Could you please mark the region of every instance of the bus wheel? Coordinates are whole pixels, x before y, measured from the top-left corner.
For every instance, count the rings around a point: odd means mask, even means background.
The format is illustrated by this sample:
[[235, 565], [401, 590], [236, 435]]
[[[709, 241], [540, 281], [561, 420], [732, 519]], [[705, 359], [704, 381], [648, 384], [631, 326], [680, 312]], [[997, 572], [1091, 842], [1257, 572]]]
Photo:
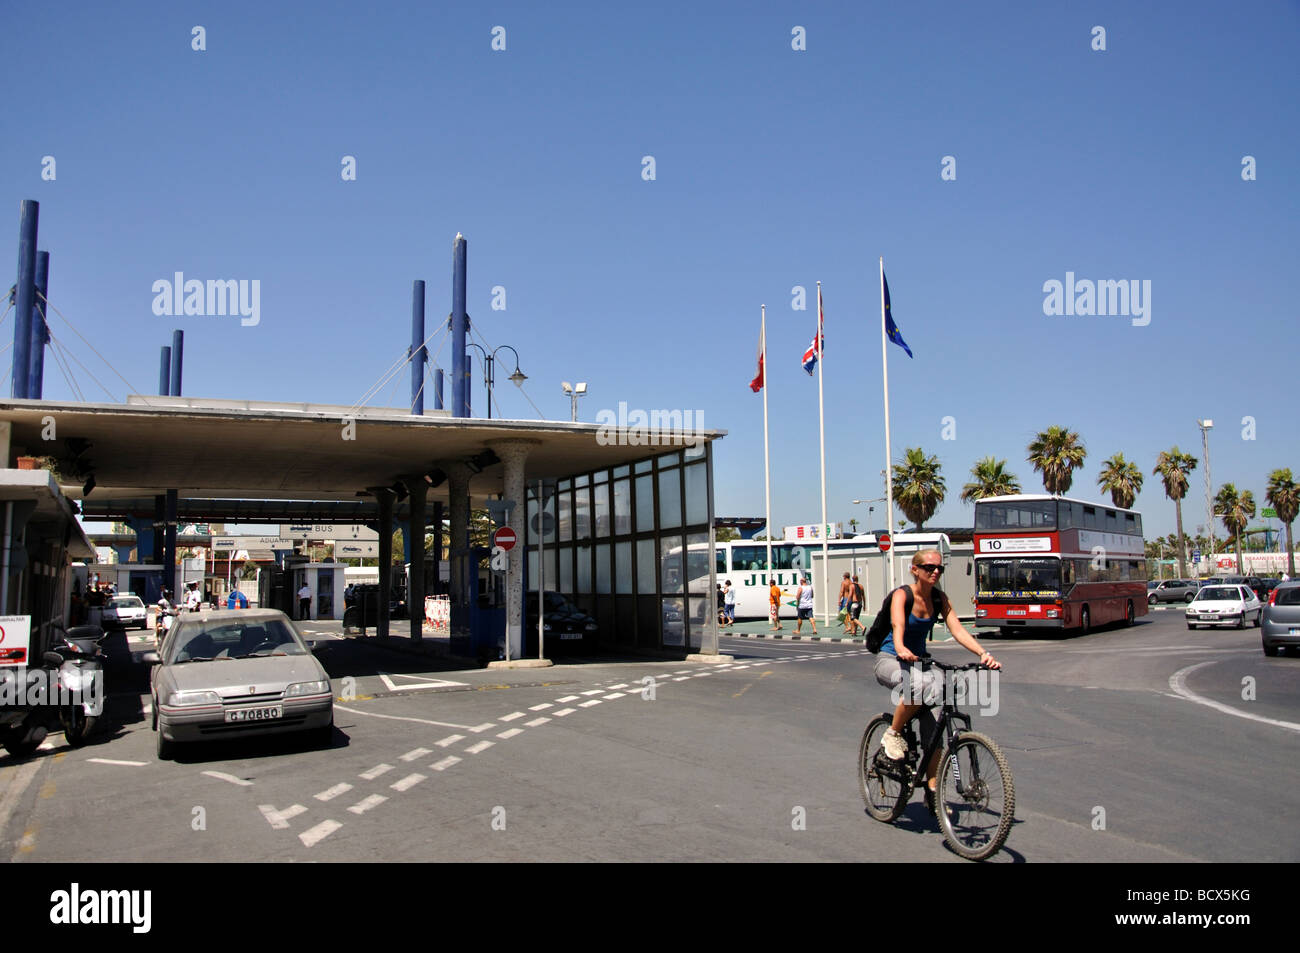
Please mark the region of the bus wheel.
[[1088, 635], [1091, 631], [1091, 627], [1090, 612], [1088, 606], [1081, 607], [1080, 618], [1080, 635]]
[[1135, 620], [1135, 613], [1134, 606], [1132, 601], [1128, 601], [1127, 605], [1124, 625], [1127, 627], [1133, 625]]
[[999, 627], [999, 636], [1002, 638], [1013, 638], [1015, 633], [1011, 627], [1005, 626]]

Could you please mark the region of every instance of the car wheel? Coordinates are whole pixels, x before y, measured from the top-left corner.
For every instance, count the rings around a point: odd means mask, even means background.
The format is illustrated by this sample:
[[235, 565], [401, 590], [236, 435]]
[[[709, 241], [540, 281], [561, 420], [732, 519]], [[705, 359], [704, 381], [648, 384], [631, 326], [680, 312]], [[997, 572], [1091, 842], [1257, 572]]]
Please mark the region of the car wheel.
[[315, 729], [311, 729], [309, 735], [309, 741], [313, 746], [321, 748], [329, 748], [333, 747], [334, 732], [334, 725], [332, 719], [329, 724]]
[[160, 761], [172, 760], [175, 756], [176, 744], [165, 739], [160, 727], [157, 734], [157, 741], [156, 748], [157, 756]]
[[1091, 622], [1089, 608], [1085, 606], [1081, 608], [1080, 621], [1080, 634], [1086, 636], [1091, 632]]
[[1189, 604], [1194, 601], [1195, 597], [1195, 593], [1188, 593], [1185, 597], [1185, 603]]
[[1257, 613], [1254, 623], [1254, 626], [1257, 628], [1261, 627], [1262, 621], [1262, 608]]
[[1198, 628], [1198, 626], [1193, 624], [1189, 622], [1188, 624], [1187, 622], [1187, 629], [1189, 630], [1193, 630]]
[[1128, 601], [1126, 607], [1126, 612], [1124, 624], [1127, 627], [1133, 625], [1135, 620], [1135, 610], [1132, 601]]
[[1277, 657], [1279, 653], [1279, 647], [1275, 645], [1271, 646], [1265, 642], [1263, 645], [1263, 653], [1269, 657]]

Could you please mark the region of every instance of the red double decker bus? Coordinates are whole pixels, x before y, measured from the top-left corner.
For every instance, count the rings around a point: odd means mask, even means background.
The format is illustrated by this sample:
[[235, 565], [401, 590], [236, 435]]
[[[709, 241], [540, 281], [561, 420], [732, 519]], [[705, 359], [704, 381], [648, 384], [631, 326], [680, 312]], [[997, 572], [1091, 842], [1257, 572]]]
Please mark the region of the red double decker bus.
[[984, 498], [975, 502], [974, 552], [976, 583], [976, 626], [998, 627], [1005, 636], [1021, 629], [1074, 630], [1084, 635], [1095, 626], [1118, 622], [1128, 625], [1147, 612], [1147, 571], [1140, 513], [1107, 505], [1044, 495], [1016, 495]]

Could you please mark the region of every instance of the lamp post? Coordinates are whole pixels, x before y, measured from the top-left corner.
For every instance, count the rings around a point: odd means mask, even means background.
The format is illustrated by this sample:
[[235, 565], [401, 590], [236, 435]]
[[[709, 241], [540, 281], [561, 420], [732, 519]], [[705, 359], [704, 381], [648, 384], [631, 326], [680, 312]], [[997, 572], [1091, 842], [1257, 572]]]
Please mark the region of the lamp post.
[[522, 373], [519, 367], [519, 357], [517, 352], [512, 346], [504, 344], [495, 348], [489, 353], [481, 346], [473, 342], [467, 342], [465, 347], [473, 347], [479, 350], [483, 357], [485, 373], [484, 377], [488, 398], [487, 418], [492, 419], [492, 397], [494, 382], [494, 366], [496, 353], [501, 350], [509, 350], [515, 355], [516, 368], [509, 378], [519, 388], [528, 377]]
[[575, 386], [567, 381], [562, 381], [562, 391], [571, 398], [571, 422], [577, 422], [577, 404], [578, 398], [585, 395], [587, 391], [587, 382], [578, 382]]
[[1203, 444], [1203, 453], [1205, 464], [1204, 472], [1205, 476], [1205, 497], [1210, 556], [1214, 556], [1214, 541], [1212, 493], [1212, 488], [1208, 440], [1208, 432], [1213, 426], [1213, 421], [1209, 419], [1199, 420], [1197, 422], [1201, 431]]

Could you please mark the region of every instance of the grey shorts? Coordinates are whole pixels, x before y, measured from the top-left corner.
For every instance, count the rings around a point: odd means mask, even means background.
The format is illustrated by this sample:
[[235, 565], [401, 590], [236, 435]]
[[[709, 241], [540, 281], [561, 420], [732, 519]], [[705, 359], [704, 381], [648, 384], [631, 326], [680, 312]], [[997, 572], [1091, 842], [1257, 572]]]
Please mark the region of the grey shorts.
[[903, 701], [909, 704], [938, 704], [942, 696], [942, 683], [939, 677], [940, 673], [933, 668], [923, 672], [919, 663], [901, 662], [894, 654], [880, 653], [875, 664], [874, 673], [879, 684], [892, 690], [898, 689], [893, 702]]

